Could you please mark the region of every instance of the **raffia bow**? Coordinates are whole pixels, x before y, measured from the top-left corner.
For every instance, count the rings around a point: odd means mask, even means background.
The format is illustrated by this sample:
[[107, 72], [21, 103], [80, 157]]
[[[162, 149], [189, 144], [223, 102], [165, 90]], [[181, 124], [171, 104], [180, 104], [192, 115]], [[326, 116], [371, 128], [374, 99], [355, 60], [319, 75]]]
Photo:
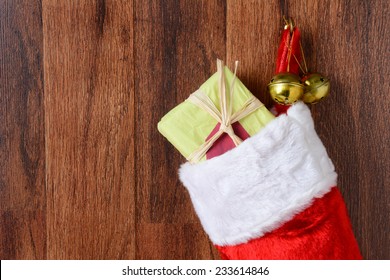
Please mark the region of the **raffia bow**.
[[217, 140], [221, 137], [223, 133], [227, 133], [230, 137], [235, 145], [238, 146], [242, 141], [235, 133], [232, 127], [232, 124], [242, 119], [264, 105], [257, 99], [253, 96], [245, 102], [242, 108], [233, 114], [233, 105], [234, 87], [238, 65], [238, 61], [235, 62], [234, 74], [228, 95], [226, 91], [226, 85], [223, 61], [217, 59], [217, 71], [219, 74], [219, 80], [218, 84], [219, 88], [219, 96], [221, 113], [216, 107], [210, 98], [199, 89], [189, 96], [188, 100], [210, 114], [217, 122], [221, 124], [218, 132], [215, 134], [205, 142], [186, 159], [193, 163], [199, 162], [206, 154], [207, 152]]

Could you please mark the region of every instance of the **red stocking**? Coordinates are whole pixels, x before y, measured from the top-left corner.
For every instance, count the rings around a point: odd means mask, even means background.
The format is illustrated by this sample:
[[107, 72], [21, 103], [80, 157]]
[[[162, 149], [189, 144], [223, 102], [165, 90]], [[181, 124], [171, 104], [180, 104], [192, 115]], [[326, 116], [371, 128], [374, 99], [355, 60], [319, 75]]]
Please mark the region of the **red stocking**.
[[224, 259], [361, 259], [361, 255], [352, 231], [344, 202], [337, 187], [337, 175], [324, 147], [316, 133], [309, 109], [301, 102], [291, 106], [287, 113], [278, 117], [257, 134], [248, 139], [237, 147], [219, 156], [197, 164], [185, 163], [180, 170], [180, 178], [189, 192], [195, 209], [204, 228]]

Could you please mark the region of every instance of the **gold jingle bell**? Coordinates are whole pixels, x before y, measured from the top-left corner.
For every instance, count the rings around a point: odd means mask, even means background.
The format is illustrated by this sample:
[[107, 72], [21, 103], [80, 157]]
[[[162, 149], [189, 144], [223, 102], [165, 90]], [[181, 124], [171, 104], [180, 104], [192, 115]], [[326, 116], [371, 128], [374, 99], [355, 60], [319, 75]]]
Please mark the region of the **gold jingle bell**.
[[305, 87], [305, 91], [303, 95], [303, 102], [313, 104], [317, 103], [327, 96], [328, 96], [330, 89], [330, 84], [329, 80], [320, 74], [318, 73], [309, 73], [311, 74], [306, 74], [302, 79], [302, 81]]
[[268, 90], [273, 100], [280, 104], [290, 105], [296, 102], [301, 99], [304, 93], [304, 87], [301, 82], [299, 76], [291, 73], [279, 73], [273, 77], [268, 85]]

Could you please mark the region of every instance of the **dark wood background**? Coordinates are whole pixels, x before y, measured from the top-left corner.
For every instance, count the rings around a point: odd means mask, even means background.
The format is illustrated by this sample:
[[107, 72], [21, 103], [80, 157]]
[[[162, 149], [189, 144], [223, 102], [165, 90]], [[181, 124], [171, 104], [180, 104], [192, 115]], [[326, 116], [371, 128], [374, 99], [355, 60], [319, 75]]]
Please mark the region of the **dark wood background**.
[[216, 70], [216, 58], [224, 59], [231, 67], [235, 59], [240, 60], [239, 77], [258, 98], [269, 105], [266, 86], [273, 74], [283, 15], [293, 16], [303, 34], [302, 41], [310, 67], [327, 75], [332, 83], [331, 97], [313, 108], [316, 127], [339, 173], [339, 182], [363, 256], [368, 259], [390, 259], [389, 125], [390, 63], [389, 1], [304, 0], [256, 1], [173, 1], [113, 1], [0, 0], [0, 259], [216, 259], [218, 255], [205, 234], [194, 212], [187, 193], [178, 180], [177, 171], [184, 159], [157, 131], [157, 123], [164, 114], [181, 102]]

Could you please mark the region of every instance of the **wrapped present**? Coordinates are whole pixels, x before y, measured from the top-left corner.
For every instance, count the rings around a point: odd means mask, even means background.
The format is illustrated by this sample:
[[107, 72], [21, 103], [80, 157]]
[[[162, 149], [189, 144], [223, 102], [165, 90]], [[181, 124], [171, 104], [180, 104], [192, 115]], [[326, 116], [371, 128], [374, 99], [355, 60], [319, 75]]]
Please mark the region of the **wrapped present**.
[[191, 162], [196, 162], [205, 160], [221, 154], [233, 148], [249, 137], [257, 133], [271, 121], [275, 118], [260, 101], [254, 97], [238, 78], [236, 78], [237, 62], [233, 73], [225, 66], [221, 60], [217, 60], [217, 72], [210, 77], [198, 90], [191, 94], [189, 98], [174, 108], [162, 118], [158, 125], [158, 129], [162, 135], [166, 137], [179, 151], [185, 158]]

